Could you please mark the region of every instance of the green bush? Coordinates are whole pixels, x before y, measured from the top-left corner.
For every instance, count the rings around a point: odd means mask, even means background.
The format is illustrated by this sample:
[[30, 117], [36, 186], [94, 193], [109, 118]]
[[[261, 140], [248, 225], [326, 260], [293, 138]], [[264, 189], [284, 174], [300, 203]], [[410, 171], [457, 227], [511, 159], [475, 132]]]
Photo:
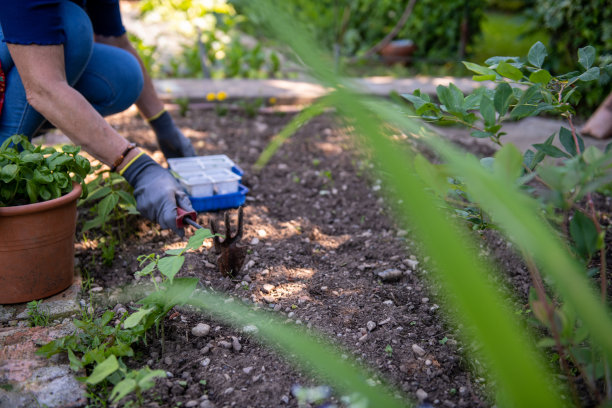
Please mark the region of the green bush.
[[[396, 26], [409, 0], [400, 1], [392, 0], [361, 0], [351, 1], [323, 0], [319, 1], [305, 0], [291, 0], [275, 6], [284, 8], [293, 18], [302, 23], [319, 45], [331, 51], [337, 41], [342, 55], [356, 55], [372, 47], [386, 36]], [[467, 17], [468, 27], [468, 45], [474, 36], [480, 32], [479, 24], [482, 17], [485, 3], [477, 0], [418, 0], [415, 5], [412, 14], [396, 38], [411, 38], [418, 47], [417, 56], [444, 59], [455, 58], [459, 49], [463, 16]], [[239, 0], [231, 0], [240, 13], [244, 2]]]
[[[594, 47], [600, 57], [596, 64], [599, 65], [603, 64], [612, 57], [612, 9], [608, 0], [578, 0], [568, 1], [546, 0], [536, 0], [533, 10], [528, 13], [534, 16], [539, 27], [550, 34], [550, 43], [548, 47], [551, 52], [548, 68], [555, 72], [560, 72], [580, 69], [574, 58], [580, 48], [590, 45]], [[602, 75], [598, 83], [592, 85], [584, 91], [584, 99], [579, 113], [587, 114], [594, 110], [612, 89], [612, 83], [609, 75]]]

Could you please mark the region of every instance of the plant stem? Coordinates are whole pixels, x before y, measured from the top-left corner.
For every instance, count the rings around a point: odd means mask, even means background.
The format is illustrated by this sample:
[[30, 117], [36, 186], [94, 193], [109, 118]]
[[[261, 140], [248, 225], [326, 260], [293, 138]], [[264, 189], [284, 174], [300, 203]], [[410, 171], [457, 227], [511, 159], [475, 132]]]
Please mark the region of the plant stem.
[[533, 260], [529, 254], [524, 253], [524, 257], [538, 297], [538, 299], [544, 306], [549, 321], [550, 331], [553, 337], [557, 351], [559, 355], [559, 359], [562, 370], [567, 379], [570, 386], [570, 390], [575, 406], [580, 406], [577, 389], [576, 388], [575, 379], [571, 374], [567, 362], [565, 350], [560, 338], [559, 331], [556, 326], [554, 316], [554, 309], [551, 304], [547, 301], [546, 293], [544, 287], [540, 274]]

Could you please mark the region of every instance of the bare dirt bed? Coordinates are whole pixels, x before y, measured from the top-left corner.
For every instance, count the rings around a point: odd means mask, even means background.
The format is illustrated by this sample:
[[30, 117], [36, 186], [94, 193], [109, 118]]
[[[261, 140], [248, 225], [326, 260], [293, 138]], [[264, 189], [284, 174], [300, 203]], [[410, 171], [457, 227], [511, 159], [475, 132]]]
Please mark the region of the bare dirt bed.
[[[446, 325], [434, 289], [428, 289], [426, 264], [419, 258], [409, 232], [401, 230], [394, 222], [366, 158], [355, 151], [350, 139], [329, 116], [319, 117], [299, 130], [259, 174], [251, 167], [272, 136], [290, 120], [290, 115], [264, 114], [251, 118], [233, 112], [220, 118], [214, 111], [190, 111], [185, 119], [177, 117], [178, 124], [193, 141], [198, 154], [227, 154], [245, 170], [244, 182], [250, 189], [245, 208], [245, 226], [242, 244], [249, 252], [245, 265], [239, 276], [232, 278], [219, 274], [212, 249], [190, 254], [179, 276], [196, 276], [203, 285], [234, 297], [236, 301], [253, 302], [271, 312], [286, 317], [288, 325], [303, 325], [323, 333], [333, 342], [345, 348], [345, 352], [380, 373], [380, 378], [391, 383], [413, 400], [420, 398], [422, 404], [447, 407], [478, 407], [492, 405], [484, 396], [482, 380], [469, 372], [470, 363], [455, 329]], [[291, 393], [292, 386], [324, 384], [324, 380], [308, 378], [297, 371], [286, 361], [244, 334], [233, 330], [203, 315], [181, 311], [166, 319], [166, 348], [163, 356], [159, 339], [153, 335], [138, 351], [137, 364], [165, 370], [173, 375], [163, 380], [145, 397], [147, 407], [199, 406], [217, 407], [264, 407], [297, 406], [297, 401]], [[93, 277], [94, 283], [112, 294], [118, 286], [133, 282], [140, 254], [159, 253], [185, 242], [172, 233], [157, 230], [152, 224], [139, 218], [133, 218], [137, 228], [118, 248], [116, 257], [111, 267], [100, 264], [100, 252], [91, 241], [78, 243], [78, 264]], [[111, 123], [124, 135], [153, 152], [155, 147], [153, 135], [141, 119], [131, 114], [111, 118]], [[524, 296], [528, 282], [524, 270], [501, 242], [505, 266], [510, 272], [507, 279]], [[396, 282], [382, 282], [374, 273], [397, 268], [403, 275]], [[213, 328], [206, 337], [194, 337], [190, 330], [199, 323], [208, 324]], [[208, 224], [210, 219], [221, 219], [223, 213], [205, 213], [198, 216], [200, 224]], [[241, 344], [240, 351], [229, 346], [234, 338]]]

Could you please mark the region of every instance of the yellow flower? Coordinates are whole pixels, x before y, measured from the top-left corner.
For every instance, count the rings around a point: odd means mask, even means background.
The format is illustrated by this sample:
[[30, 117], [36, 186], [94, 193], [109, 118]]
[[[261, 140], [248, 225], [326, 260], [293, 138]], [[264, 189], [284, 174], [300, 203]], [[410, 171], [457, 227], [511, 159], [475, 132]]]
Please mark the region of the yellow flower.
[[277, 100], [275, 97], [270, 97], [268, 101], [270, 105], [272, 105], [276, 104]]
[[220, 101], [222, 101], [226, 99], [227, 97], [227, 93], [223, 91], [221, 91], [217, 93], [216, 98]]
[[216, 98], [216, 97], [215, 93], [211, 92], [206, 95], [206, 100], [210, 102], [210, 101], [214, 101]]

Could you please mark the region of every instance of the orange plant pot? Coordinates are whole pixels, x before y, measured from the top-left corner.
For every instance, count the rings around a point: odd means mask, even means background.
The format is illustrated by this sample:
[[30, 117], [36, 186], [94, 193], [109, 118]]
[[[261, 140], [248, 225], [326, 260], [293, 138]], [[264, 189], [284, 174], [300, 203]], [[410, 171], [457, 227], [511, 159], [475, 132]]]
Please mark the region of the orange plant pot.
[[72, 285], [74, 274], [74, 240], [76, 225], [76, 203], [82, 191], [80, 184], [74, 182], [73, 191], [59, 198], [34, 204], [0, 208], [0, 304], [20, 303], [43, 298], [56, 294]]

